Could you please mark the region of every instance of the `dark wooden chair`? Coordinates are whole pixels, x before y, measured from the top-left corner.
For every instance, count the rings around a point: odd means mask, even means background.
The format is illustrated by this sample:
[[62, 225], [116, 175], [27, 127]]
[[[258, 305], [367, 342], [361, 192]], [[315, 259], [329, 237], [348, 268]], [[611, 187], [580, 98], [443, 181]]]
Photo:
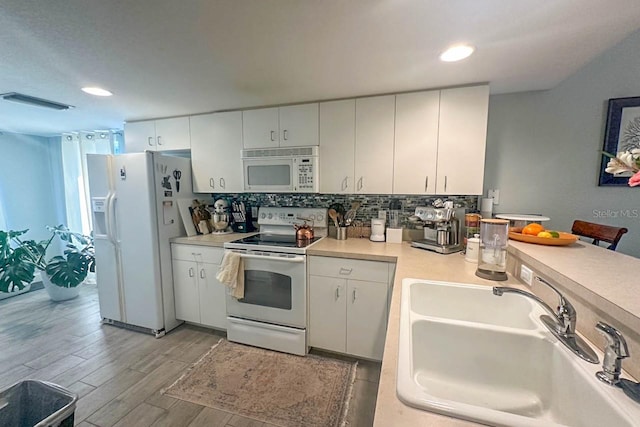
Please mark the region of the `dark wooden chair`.
[[588, 222], [580, 220], [575, 220], [572, 227], [572, 233], [581, 236], [593, 239], [593, 244], [598, 246], [601, 241], [611, 244], [606, 248], [615, 251], [618, 243], [623, 235], [628, 232], [628, 228], [610, 226], [606, 225]]

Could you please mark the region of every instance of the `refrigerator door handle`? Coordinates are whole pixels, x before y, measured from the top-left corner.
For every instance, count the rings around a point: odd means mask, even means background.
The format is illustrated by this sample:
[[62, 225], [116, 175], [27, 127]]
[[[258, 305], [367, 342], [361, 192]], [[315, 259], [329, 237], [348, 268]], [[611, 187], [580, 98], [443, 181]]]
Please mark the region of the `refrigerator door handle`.
[[116, 213], [115, 206], [117, 198], [114, 193], [112, 193], [109, 200], [108, 207], [108, 222], [109, 238], [112, 243], [117, 246], [117, 230]]
[[112, 237], [111, 224], [111, 201], [113, 193], [109, 192], [106, 197], [105, 205], [105, 228], [107, 240], [108, 240], [113, 243]]

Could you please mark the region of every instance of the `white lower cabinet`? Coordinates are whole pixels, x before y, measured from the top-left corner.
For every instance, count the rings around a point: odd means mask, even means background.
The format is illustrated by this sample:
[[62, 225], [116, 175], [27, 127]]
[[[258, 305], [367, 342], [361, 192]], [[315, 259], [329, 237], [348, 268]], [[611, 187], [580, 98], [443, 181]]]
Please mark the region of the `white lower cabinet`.
[[382, 360], [388, 315], [388, 302], [390, 278], [389, 268], [393, 269], [393, 264], [380, 262], [320, 257], [310, 257], [309, 304], [309, 346], [376, 360]]
[[172, 244], [172, 258], [176, 315], [177, 319], [220, 329], [226, 329], [226, 287], [215, 278], [219, 268], [224, 252], [223, 248], [215, 248], [192, 245]]

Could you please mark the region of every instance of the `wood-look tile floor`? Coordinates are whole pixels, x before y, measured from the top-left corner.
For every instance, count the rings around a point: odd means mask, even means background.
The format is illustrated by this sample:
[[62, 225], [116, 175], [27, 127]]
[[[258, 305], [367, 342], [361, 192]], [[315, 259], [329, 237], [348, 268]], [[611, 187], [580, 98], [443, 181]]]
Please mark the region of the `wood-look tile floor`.
[[[73, 391], [79, 395], [75, 415], [76, 425], [84, 427], [174, 426], [207, 427], [267, 427], [269, 424], [162, 395], [160, 391], [171, 384], [193, 363], [223, 336], [218, 332], [189, 325], [182, 325], [160, 339], [144, 334], [100, 323], [97, 289], [94, 285], [83, 286], [79, 297], [73, 300], [59, 303], [51, 302], [43, 289], [0, 301], [0, 391], [18, 380], [29, 378], [51, 381]], [[372, 425], [380, 371], [380, 363], [359, 361], [347, 419], [349, 427], [367, 427]], [[344, 357], [321, 353], [326, 356], [352, 360]]]

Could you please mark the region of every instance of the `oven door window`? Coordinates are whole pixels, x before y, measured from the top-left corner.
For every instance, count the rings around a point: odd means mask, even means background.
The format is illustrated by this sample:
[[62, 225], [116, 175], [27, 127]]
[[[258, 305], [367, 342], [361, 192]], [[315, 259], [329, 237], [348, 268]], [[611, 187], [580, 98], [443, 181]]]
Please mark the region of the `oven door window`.
[[284, 164], [262, 165], [256, 164], [256, 165], [247, 165], [247, 181], [250, 186], [262, 186], [266, 185], [269, 186], [273, 185], [278, 186], [288, 186], [292, 185], [291, 180], [292, 173], [290, 164]]
[[287, 310], [291, 310], [292, 306], [292, 282], [291, 277], [273, 272], [258, 270], [245, 270], [245, 287], [244, 298], [238, 300], [239, 302], [244, 303]]

